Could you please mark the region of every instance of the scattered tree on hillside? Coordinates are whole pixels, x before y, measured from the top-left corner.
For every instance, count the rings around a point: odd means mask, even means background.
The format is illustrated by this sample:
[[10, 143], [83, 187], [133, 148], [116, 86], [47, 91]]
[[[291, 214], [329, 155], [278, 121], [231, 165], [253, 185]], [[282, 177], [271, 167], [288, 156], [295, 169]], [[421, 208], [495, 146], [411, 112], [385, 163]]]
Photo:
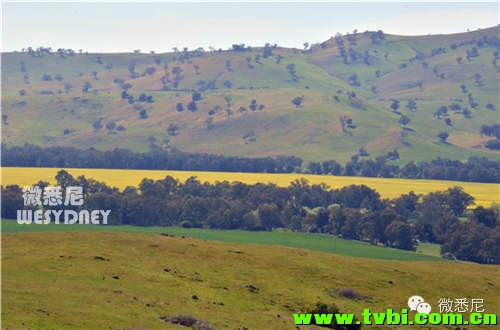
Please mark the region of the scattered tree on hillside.
[[475, 83], [478, 87], [482, 87], [484, 85], [483, 83], [481, 74], [477, 73], [474, 74], [474, 79]]
[[474, 99], [471, 93], [470, 92], [467, 96], [468, 98], [469, 106], [474, 109], [479, 107], [479, 105]]
[[156, 68], [153, 66], [149, 67], [148, 66], [145, 70], [145, 74], [149, 75], [150, 76], [152, 75], [156, 72]]
[[292, 102], [297, 108], [302, 106], [302, 105], [304, 98], [303, 96], [299, 97], [295, 97], [293, 100], [292, 98]]
[[500, 150], [500, 140], [496, 139], [492, 139], [494, 140], [489, 140], [485, 143], [485, 147], [492, 150]]
[[192, 101], [194, 102], [198, 101], [202, 99], [202, 97], [201, 93], [197, 92], [194, 92], [192, 95]]
[[433, 116], [438, 119], [441, 119], [441, 116], [447, 115], [448, 109], [448, 107], [446, 106], [441, 106], [434, 112]]
[[85, 82], [82, 88], [82, 92], [85, 94], [86, 94], [90, 91], [88, 90], [93, 87], [91, 83], [87, 81], [88, 82]]
[[196, 65], [195, 63], [194, 67], [195, 73], [196, 75], [200, 75], [201, 74], [199, 65]]
[[409, 99], [406, 106], [410, 111], [415, 112], [417, 109], [417, 105], [415, 100], [413, 99]]
[[179, 113], [180, 112], [184, 111], [184, 107], [183, 103], [180, 102], [176, 104], [176, 109]]
[[247, 66], [249, 69], [253, 69], [254, 67], [251, 63], [252, 58], [250, 56], [246, 56], [248, 57], [245, 57], [246, 63], [247, 61]]
[[99, 130], [97, 129], [101, 129], [103, 127], [102, 123], [102, 119], [97, 119], [99, 120], [94, 121], [92, 125], [93, 125], [94, 129]]
[[477, 57], [479, 56], [479, 52], [477, 48], [475, 47], [474, 47], [471, 49], [466, 51], [466, 57], [469, 62], [471, 59], [472, 58]]
[[112, 121], [110, 121], [105, 125], [106, 127], [106, 129], [110, 130], [110, 131], [114, 129], [116, 126], [116, 122]]
[[396, 113], [399, 108], [399, 106], [400, 102], [398, 100], [394, 99], [393, 99], [390, 106], [392, 110], [392, 111]]
[[359, 87], [361, 85], [358, 79], [357, 73], [356, 75], [355, 73], [350, 76], [348, 81], [349, 85], [356, 87]]
[[142, 109], [139, 113], [139, 118], [142, 119], [147, 119], [148, 117], [147, 111], [146, 109]]
[[408, 116], [404, 115], [402, 115], [399, 119], [399, 123], [406, 127], [410, 122], [411, 120]]
[[167, 127], [167, 131], [169, 135], [174, 136], [178, 134], [179, 126], [176, 124], [172, 123]]
[[286, 65], [286, 69], [288, 73], [292, 76], [292, 80], [295, 81], [299, 80], [296, 72], [296, 67], [294, 63], [290, 63]]
[[192, 101], [188, 103], [187, 108], [189, 111], [193, 112], [197, 111], [197, 106], [195, 102], [193, 101]]
[[445, 143], [447, 139], [449, 136], [450, 135], [446, 132], [441, 132], [437, 134], [437, 136], [440, 140], [441, 142]]
[[472, 112], [467, 108], [463, 108], [462, 113], [464, 117], [464, 118], [469, 119], [472, 117]]
[[249, 104], [249, 108], [253, 111], [256, 111], [257, 109], [257, 102], [254, 98], [254, 100], [252, 100], [250, 106]]

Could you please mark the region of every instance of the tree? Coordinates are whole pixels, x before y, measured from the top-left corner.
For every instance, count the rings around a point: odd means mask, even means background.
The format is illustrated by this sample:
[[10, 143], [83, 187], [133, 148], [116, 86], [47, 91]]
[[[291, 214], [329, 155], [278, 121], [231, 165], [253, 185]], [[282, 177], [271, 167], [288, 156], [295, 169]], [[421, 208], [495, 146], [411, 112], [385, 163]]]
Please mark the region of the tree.
[[15, 185], [7, 185], [6, 187], [4, 186], [1, 187], [2, 202], [1, 205], [1, 215], [3, 219], [7, 218], [8, 219], [15, 219], [17, 215], [17, 210], [23, 209], [24, 203], [22, 190], [19, 186]]
[[65, 82], [64, 85], [64, 89], [66, 94], [67, 94], [71, 91], [72, 87], [73, 86], [69, 83]]
[[8, 124], [8, 115], [2, 114], [2, 122], [4, 125]]
[[467, 108], [463, 108], [462, 113], [465, 119], [466, 118], [471, 118], [472, 112]]
[[23, 89], [22, 89], [18, 91], [19, 95], [21, 96], [25, 96], [26, 95], [26, 91]]
[[358, 87], [360, 86], [360, 82], [359, 82], [357, 74], [356, 75], [355, 73], [350, 76], [348, 81], [349, 85], [353, 86]]
[[415, 100], [413, 99], [409, 99], [406, 107], [411, 111], [413, 112], [417, 110], [417, 105]]
[[406, 127], [407, 125], [411, 120], [408, 116], [404, 115], [402, 115], [399, 120], [399, 123]]
[[180, 112], [184, 111], [184, 107], [183, 103], [180, 102], [176, 104], [176, 109], [179, 113]]
[[188, 103], [187, 108], [189, 111], [193, 112], [197, 111], [197, 106], [195, 102], [196, 101], [192, 101]]
[[304, 99], [303, 95], [302, 97], [294, 97], [296, 98], [292, 99], [292, 102], [297, 108], [302, 106], [302, 103]]
[[151, 76], [152, 75], [156, 72], [156, 68], [154, 67], [149, 67], [145, 69], [145, 72], [146, 74]]
[[100, 119], [95, 121], [94, 121], [92, 125], [93, 125], [94, 129], [96, 129], [97, 130], [102, 128], [103, 127], [102, 123], [102, 119]]
[[450, 118], [447, 118], [446, 117], [445, 122], [447, 126], [453, 126], [452, 121]]
[[393, 99], [391, 104], [390, 106], [393, 112], [396, 112], [398, 110], [400, 102], [398, 100], [394, 99]]
[[[458, 227], [443, 243], [441, 247], [441, 254], [444, 255], [448, 253], [461, 260], [477, 262], [485, 262], [481, 244], [489, 237], [489, 232], [488, 227], [476, 222], [468, 221], [464, 223], [461, 223]], [[498, 249], [496, 252], [496, 256], [498, 259]]]
[[487, 103], [489, 104], [486, 104], [486, 108], [489, 110], [495, 110], [495, 106], [491, 103]]
[[463, 191], [463, 187], [456, 186], [448, 189], [445, 193], [447, 203], [452, 212], [457, 216], [462, 216], [467, 207], [468, 206], [474, 203], [474, 198], [469, 194]]
[[441, 142], [445, 143], [447, 139], [449, 136], [450, 135], [446, 132], [441, 132], [437, 134], [437, 136], [440, 140]]
[[473, 212], [472, 215], [469, 215], [469, 220], [478, 222], [488, 227], [493, 228], [496, 226], [497, 222], [497, 216], [495, 210], [491, 209], [487, 209], [482, 206], [478, 206]]
[[252, 100], [250, 105], [249, 107], [252, 111], [256, 111], [257, 107], [257, 102], [254, 98], [254, 100]]
[[201, 100], [202, 98], [202, 97], [201, 93], [197, 92], [196, 92], [192, 94], [192, 101], [196, 102], [197, 101]]
[[148, 118], [147, 111], [144, 109], [142, 109], [139, 114], [139, 118], [142, 119], [146, 119]]
[[479, 87], [483, 86], [482, 78], [481, 74], [477, 73], [475, 73], [474, 76], [474, 80], [477, 86]]
[[278, 208], [275, 203], [267, 203], [259, 206], [257, 210], [258, 212], [258, 217], [262, 225], [267, 230], [271, 230], [274, 228], [282, 227], [282, 222]]
[[113, 121], [111, 121], [106, 124], [106, 128], [109, 130], [113, 130], [116, 126], [116, 123]]
[[389, 224], [385, 230], [385, 235], [389, 246], [405, 250], [416, 251], [415, 244], [415, 240], [413, 239], [412, 228], [410, 224], [400, 221], [394, 221]]
[[286, 65], [286, 69], [288, 73], [292, 76], [292, 80], [295, 81], [299, 80], [298, 79], [295, 69], [296, 67], [294, 63], [290, 63]]
[[85, 82], [82, 88], [82, 92], [86, 94], [87, 93], [89, 92], [89, 89], [93, 87], [91, 83], [87, 81], [88, 82]]
[[169, 125], [167, 129], [168, 134], [174, 136], [178, 134], [179, 126], [176, 124], [173, 123], [169, 124]]

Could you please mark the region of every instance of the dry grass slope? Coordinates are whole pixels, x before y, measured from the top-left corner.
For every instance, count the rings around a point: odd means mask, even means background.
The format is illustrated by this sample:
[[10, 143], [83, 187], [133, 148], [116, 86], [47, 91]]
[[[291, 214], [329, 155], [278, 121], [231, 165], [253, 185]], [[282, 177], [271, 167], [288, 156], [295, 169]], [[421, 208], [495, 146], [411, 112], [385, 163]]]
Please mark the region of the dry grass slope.
[[[251, 329], [294, 329], [292, 313], [318, 301], [337, 304], [342, 311], [360, 313], [364, 307], [378, 312], [388, 308], [398, 310], [405, 308], [408, 296], [419, 294], [435, 307], [440, 297], [483, 298], [488, 312], [499, 314], [498, 292], [500, 284], [500, 267], [457, 262], [396, 262], [347, 257], [289, 248], [230, 244], [155, 235], [119, 233], [52, 232], [38, 233], [3, 234], [2, 315], [3, 327], [10, 329], [109, 329], [139, 327], [150, 329], [180, 329], [175, 326], [162, 323], [158, 317], [188, 313], [209, 323], [217, 329], [237, 329], [245, 326]], [[350, 288], [372, 298], [370, 302], [348, 299], [342, 292]]]

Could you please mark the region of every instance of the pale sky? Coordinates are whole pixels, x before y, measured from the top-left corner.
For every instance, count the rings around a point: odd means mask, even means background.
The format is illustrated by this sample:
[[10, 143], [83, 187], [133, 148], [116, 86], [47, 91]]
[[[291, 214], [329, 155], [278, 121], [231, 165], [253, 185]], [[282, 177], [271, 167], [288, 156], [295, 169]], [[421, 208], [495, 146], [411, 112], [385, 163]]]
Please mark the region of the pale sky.
[[379, 29], [392, 34], [415, 35], [453, 33], [498, 25], [499, 15], [498, 1], [477, 3], [467, 2], [322, 2], [312, 3], [290, 2], [199, 2], [195, 3], [179, 2], [84, 2], [36, 2], [2, 1], [2, 51], [10, 51], [28, 47], [49, 46], [54, 49], [63, 48], [83, 49], [92, 52], [130, 52], [136, 48], [146, 52], [152, 50], [159, 52], [171, 51], [173, 47], [194, 49], [200, 47], [230, 48], [233, 43], [243, 43], [253, 46], [261, 46], [268, 42], [287, 47], [302, 47], [304, 42], [314, 43], [324, 41], [338, 33]]

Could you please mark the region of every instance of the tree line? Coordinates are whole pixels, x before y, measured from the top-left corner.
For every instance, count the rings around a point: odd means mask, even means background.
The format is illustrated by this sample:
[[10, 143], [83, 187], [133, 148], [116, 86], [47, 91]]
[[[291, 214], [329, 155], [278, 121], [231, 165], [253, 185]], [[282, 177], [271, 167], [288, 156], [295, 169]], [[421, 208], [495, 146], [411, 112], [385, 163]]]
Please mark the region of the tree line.
[[[478, 207], [472, 210], [466, 210], [473, 202], [473, 198], [458, 186], [444, 191], [420, 195], [411, 192], [390, 200], [383, 200], [375, 190], [363, 185], [352, 185], [337, 189], [331, 189], [325, 184], [311, 185], [305, 179], [295, 180], [287, 187], [279, 187], [274, 184], [259, 183], [250, 185], [239, 182], [202, 183], [193, 176], [183, 183], [169, 175], [161, 180], [143, 179], [138, 187], [128, 187], [121, 191], [105, 184], [82, 176], [75, 178], [62, 169], [56, 176], [57, 184], [63, 188], [70, 186], [82, 186], [84, 193], [84, 204], [78, 208], [89, 209], [112, 209], [108, 219], [109, 224], [119, 225], [200, 227], [215, 229], [234, 229], [271, 231], [278, 228], [297, 231], [329, 234], [348, 239], [367, 241], [373, 244], [414, 251], [418, 242], [441, 243], [443, 256], [484, 263], [500, 263], [500, 229], [497, 210]], [[16, 210], [24, 209], [22, 190], [18, 185], [2, 186], [2, 218], [16, 218]], [[49, 183], [40, 181], [37, 185], [44, 189]], [[466, 215], [468, 220], [458, 219]]]
[[339, 162], [332, 160], [321, 162], [311, 162], [304, 166], [301, 158], [290, 156], [251, 158], [200, 153], [189, 153], [180, 151], [174, 148], [168, 151], [156, 147], [145, 153], [139, 153], [124, 149], [116, 148], [110, 151], [101, 151], [91, 148], [83, 150], [71, 147], [48, 147], [44, 148], [29, 144], [22, 146], [9, 146], [2, 144], [1, 166], [38, 167], [108, 168], [201, 171], [248, 172], [263, 173], [288, 173], [299, 172], [327, 175], [422, 179], [500, 183], [500, 179], [498, 162], [487, 158], [471, 157], [467, 161], [462, 161], [438, 158], [428, 162], [410, 162], [400, 167], [389, 162], [399, 158], [397, 151], [390, 152], [385, 155], [372, 159], [366, 159], [366, 151], [355, 156], [343, 167]]

